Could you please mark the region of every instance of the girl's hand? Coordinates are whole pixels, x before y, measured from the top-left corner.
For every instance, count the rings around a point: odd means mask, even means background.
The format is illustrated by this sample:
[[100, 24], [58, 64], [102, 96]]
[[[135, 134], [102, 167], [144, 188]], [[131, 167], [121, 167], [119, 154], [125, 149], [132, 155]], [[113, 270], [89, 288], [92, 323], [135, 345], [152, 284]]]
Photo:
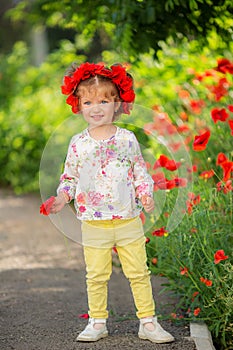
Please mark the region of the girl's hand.
[[64, 192], [60, 192], [56, 198], [55, 196], [55, 200], [50, 210], [51, 215], [52, 214], [55, 214], [61, 211], [65, 205], [68, 201], [69, 200], [68, 195]]
[[142, 196], [141, 201], [141, 202], [144, 208], [147, 213], [151, 213], [154, 209], [155, 207], [153, 198], [149, 196], [146, 195]]

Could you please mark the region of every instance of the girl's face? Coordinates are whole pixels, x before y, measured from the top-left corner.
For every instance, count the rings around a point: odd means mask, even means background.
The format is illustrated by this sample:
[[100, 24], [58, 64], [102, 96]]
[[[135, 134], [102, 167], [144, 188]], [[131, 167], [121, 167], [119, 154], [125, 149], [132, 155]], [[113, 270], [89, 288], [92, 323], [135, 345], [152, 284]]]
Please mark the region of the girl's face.
[[119, 109], [119, 103], [115, 103], [115, 97], [110, 95], [106, 89], [106, 88], [100, 86], [98, 89], [93, 89], [89, 90], [87, 89], [83, 89], [82, 93], [79, 99], [80, 109], [84, 118], [89, 125], [89, 127], [95, 127], [102, 126], [108, 124], [112, 124], [114, 117], [114, 113]]

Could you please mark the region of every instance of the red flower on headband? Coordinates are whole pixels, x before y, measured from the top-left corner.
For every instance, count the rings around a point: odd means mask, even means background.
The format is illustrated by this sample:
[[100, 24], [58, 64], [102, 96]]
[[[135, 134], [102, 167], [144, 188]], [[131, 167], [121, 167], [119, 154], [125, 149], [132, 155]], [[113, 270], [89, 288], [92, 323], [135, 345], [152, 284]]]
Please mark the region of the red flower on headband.
[[95, 76], [98, 75], [103, 76], [110, 79], [116, 86], [119, 92], [119, 95], [122, 101], [122, 108], [124, 113], [129, 114], [130, 112], [130, 106], [128, 106], [128, 103], [134, 103], [135, 95], [133, 87], [133, 81], [131, 77], [127, 74], [126, 70], [123, 66], [119, 65], [113, 65], [109, 68], [107, 68], [102, 64], [92, 64], [87, 62], [80, 65], [71, 76], [65, 76], [61, 90], [63, 94], [70, 96], [66, 99], [66, 103], [72, 106], [72, 110], [75, 114], [79, 112], [78, 102], [78, 98], [76, 97], [75, 92], [80, 82]]
[[78, 104], [78, 99], [75, 95], [71, 94], [71, 96], [70, 94], [66, 100], [66, 103], [72, 106], [72, 109], [73, 113], [77, 113], [79, 111]]

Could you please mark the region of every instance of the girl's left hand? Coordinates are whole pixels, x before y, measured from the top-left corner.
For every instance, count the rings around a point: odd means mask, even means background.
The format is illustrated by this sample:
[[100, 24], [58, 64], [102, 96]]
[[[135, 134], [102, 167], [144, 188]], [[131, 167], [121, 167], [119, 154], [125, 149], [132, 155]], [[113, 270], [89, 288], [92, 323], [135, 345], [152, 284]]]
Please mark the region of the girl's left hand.
[[144, 208], [147, 213], [151, 213], [154, 209], [155, 207], [153, 198], [149, 196], [146, 195], [142, 196], [141, 201], [141, 202]]

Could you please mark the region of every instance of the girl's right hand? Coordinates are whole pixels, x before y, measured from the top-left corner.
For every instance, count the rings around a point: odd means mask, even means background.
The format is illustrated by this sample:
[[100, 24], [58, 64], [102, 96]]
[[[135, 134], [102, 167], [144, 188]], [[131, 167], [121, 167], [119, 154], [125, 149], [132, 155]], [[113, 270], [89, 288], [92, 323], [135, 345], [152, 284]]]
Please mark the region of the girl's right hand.
[[56, 198], [55, 196], [55, 200], [50, 210], [51, 215], [52, 214], [55, 214], [61, 211], [65, 205], [68, 201], [69, 199], [68, 195], [64, 192], [60, 192]]

